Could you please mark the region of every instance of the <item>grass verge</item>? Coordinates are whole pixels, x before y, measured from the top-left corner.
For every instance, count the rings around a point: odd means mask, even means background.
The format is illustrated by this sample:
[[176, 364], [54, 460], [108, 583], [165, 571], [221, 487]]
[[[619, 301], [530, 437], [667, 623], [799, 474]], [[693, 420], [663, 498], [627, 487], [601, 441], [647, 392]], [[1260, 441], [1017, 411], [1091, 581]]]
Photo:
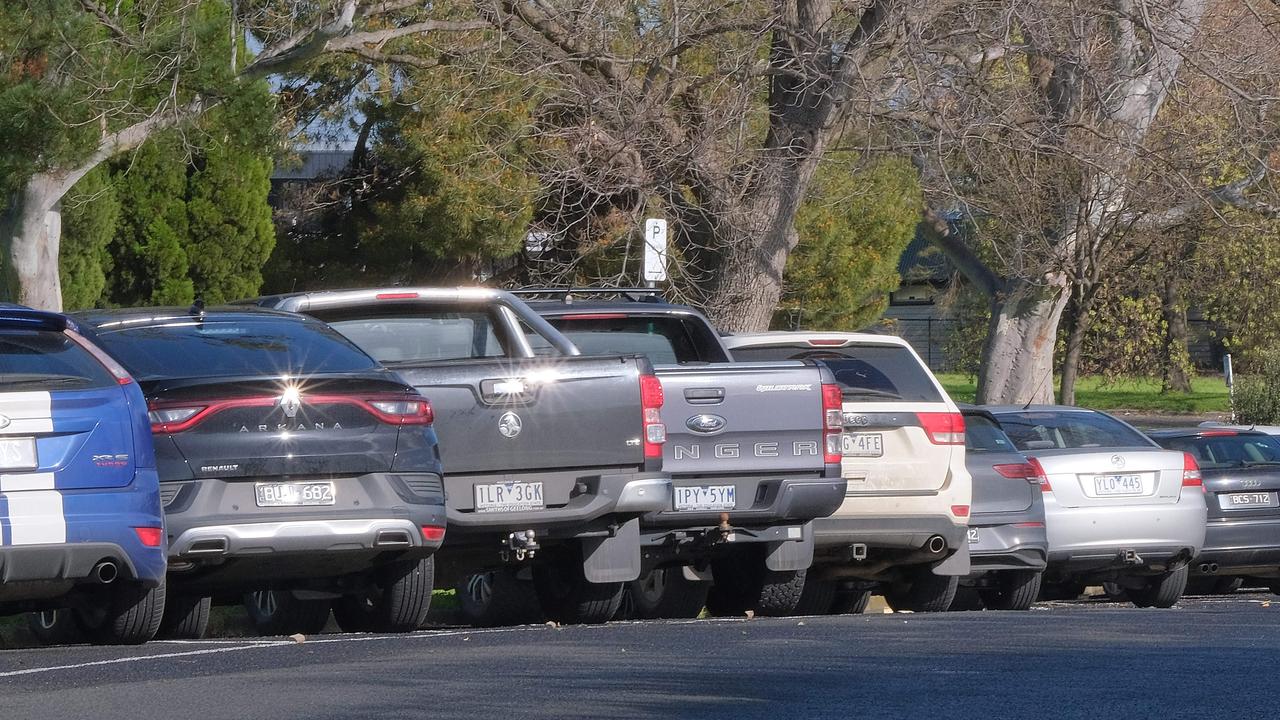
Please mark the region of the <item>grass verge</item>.
[[[1227, 387], [1220, 376], [1201, 376], [1192, 378], [1192, 392], [1161, 394], [1160, 380], [1149, 378], [1125, 378], [1113, 379], [1092, 376], [1080, 378], [1077, 384], [1077, 405], [1102, 410], [1130, 410], [1147, 412], [1199, 414], [1215, 412], [1229, 412], [1230, 405]], [[976, 391], [976, 379], [963, 374], [938, 374], [938, 379], [956, 402], [972, 402]]]

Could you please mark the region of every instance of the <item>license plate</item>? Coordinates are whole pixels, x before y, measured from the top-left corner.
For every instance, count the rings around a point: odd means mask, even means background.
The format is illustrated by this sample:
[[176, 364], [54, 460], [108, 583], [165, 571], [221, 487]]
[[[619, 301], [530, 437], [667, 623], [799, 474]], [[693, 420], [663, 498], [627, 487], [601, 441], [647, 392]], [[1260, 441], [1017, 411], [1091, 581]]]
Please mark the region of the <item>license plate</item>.
[[969, 544], [975, 544], [979, 542], [979, 532], [977, 528], [970, 528], [967, 532], [967, 540]]
[[262, 507], [303, 506], [323, 506], [334, 505], [336, 501], [333, 482], [312, 482], [310, 483], [256, 483], [255, 488], [257, 506]]
[[38, 467], [35, 438], [29, 437], [0, 438], [0, 469], [13, 470], [30, 470]]
[[883, 438], [881, 433], [844, 433], [841, 437], [842, 455], [852, 457], [880, 457], [884, 454], [882, 446]]
[[513, 482], [508, 483], [478, 484], [474, 486], [475, 510], [479, 512], [511, 512], [544, 509], [543, 482]]
[[1126, 496], [1143, 494], [1142, 476], [1135, 474], [1125, 475], [1106, 475], [1094, 477], [1095, 494], [1099, 496]]
[[733, 510], [736, 505], [736, 488], [732, 484], [722, 486], [703, 486], [673, 487], [674, 509], [678, 511], [693, 510]]
[[1255, 508], [1272, 507], [1276, 505], [1274, 493], [1227, 493], [1219, 496], [1221, 507], [1225, 509], [1238, 508]]

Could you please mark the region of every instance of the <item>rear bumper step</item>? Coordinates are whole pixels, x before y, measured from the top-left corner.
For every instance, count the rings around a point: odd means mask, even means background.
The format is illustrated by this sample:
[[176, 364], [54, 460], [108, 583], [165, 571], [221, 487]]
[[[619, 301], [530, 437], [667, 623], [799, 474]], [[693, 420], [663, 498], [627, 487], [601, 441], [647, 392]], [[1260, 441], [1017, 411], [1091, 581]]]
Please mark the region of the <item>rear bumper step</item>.
[[271, 553], [332, 552], [367, 550], [393, 550], [411, 548], [437, 548], [440, 543], [426, 541], [420, 528], [407, 519], [344, 519], [336, 520], [285, 521], [261, 523], [217, 525], [192, 528], [183, 532], [170, 543], [170, 557], [187, 560], [256, 555]]

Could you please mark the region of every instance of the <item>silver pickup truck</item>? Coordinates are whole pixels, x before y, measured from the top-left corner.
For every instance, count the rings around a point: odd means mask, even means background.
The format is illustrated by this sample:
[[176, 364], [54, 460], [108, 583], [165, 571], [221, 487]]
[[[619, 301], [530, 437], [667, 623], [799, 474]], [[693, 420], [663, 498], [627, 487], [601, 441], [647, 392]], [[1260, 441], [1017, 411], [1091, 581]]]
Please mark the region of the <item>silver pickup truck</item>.
[[661, 469], [665, 431], [661, 418], [662, 388], [648, 360], [638, 354], [588, 358], [519, 300], [506, 292], [489, 289], [392, 288], [306, 293], [257, 299], [255, 304], [312, 315], [328, 323], [429, 398], [434, 410], [445, 475], [448, 535], [437, 559], [437, 571], [462, 589], [466, 618], [480, 625], [525, 620], [534, 591], [544, 616], [563, 622], [605, 622], [619, 609], [624, 584], [642, 574], [640, 516], [672, 507], [670, 480]]
[[525, 290], [516, 292], [585, 354], [645, 354], [653, 363], [664, 388], [668, 440], [663, 449], [663, 468], [672, 475], [672, 504], [644, 516], [640, 526], [646, 574], [628, 587], [632, 613], [639, 617], [694, 617], [706, 606], [712, 614], [733, 615], [749, 610], [763, 614], [788, 614], [798, 604], [813, 553], [813, 519], [827, 516], [841, 505], [847, 485], [840, 472], [841, 394], [828, 369], [809, 361], [733, 362], [707, 318], [691, 308], [656, 301], [651, 291]]

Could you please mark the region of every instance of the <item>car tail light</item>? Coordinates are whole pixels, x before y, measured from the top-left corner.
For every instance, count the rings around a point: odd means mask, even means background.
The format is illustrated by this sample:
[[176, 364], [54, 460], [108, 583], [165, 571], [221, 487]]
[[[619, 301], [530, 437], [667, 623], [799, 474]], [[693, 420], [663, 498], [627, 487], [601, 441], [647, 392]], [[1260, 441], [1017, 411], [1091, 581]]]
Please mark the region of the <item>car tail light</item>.
[[380, 420], [389, 424], [404, 425], [430, 425], [434, 419], [433, 411], [428, 401], [421, 397], [408, 396], [392, 398], [368, 398], [368, 404]]
[[192, 427], [202, 420], [207, 413], [203, 412], [212, 408], [208, 405], [196, 405], [170, 406], [151, 404], [148, 414], [153, 433], [172, 433], [184, 431]]
[[127, 385], [133, 382], [133, 379], [126, 369], [107, 353], [85, 338], [72, 330], [63, 330], [64, 334], [77, 345], [87, 352], [107, 370], [115, 379], [119, 385]]
[[387, 292], [385, 293], [379, 293], [375, 295], [375, 300], [391, 300], [414, 299], [419, 298], [419, 293], [415, 292]]
[[1195, 458], [1189, 452], [1183, 452], [1184, 462], [1182, 481], [1182, 487], [1203, 487], [1202, 473]]
[[666, 440], [666, 429], [661, 419], [660, 411], [664, 403], [664, 395], [661, 382], [656, 375], [640, 375], [640, 382], [642, 411], [644, 458], [661, 458], [663, 453], [663, 444]]
[[917, 417], [927, 436], [933, 444], [946, 445], [963, 445], [965, 441], [965, 426], [963, 416], [959, 413], [918, 413]]
[[1236, 436], [1240, 433], [1234, 430], [1209, 430], [1200, 432], [1201, 437], [1213, 437], [1232, 436]]
[[952, 505], [951, 508], [952, 514], [957, 517], [968, 517], [970, 512], [970, 505]]
[[148, 527], [135, 527], [134, 530], [142, 545], [146, 547], [160, 547], [163, 537], [163, 532], [162, 528]]
[[806, 341], [811, 347], [840, 347], [845, 345], [848, 341], [843, 339], [812, 338]]
[[446, 528], [441, 526], [420, 526], [424, 540], [428, 542], [441, 542], [445, 536]]
[[1044, 493], [1052, 492], [1052, 490], [1047, 474], [1039, 460], [1035, 458], [1030, 458], [1028, 464], [1033, 470], [1033, 477], [1027, 478], [1038, 484]]
[[1014, 463], [1010, 464], [997, 464], [992, 467], [997, 473], [1006, 478], [1028, 481], [1034, 484], [1039, 484], [1039, 479], [1037, 476], [1035, 468], [1029, 463]]
[[843, 429], [843, 394], [839, 385], [833, 384], [822, 384], [822, 399], [824, 438], [824, 464], [839, 464], [842, 459], [841, 437]]
[[582, 314], [575, 314], [565, 315], [556, 319], [564, 321], [574, 321], [617, 320], [629, 317], [623, 313], [584, 313]]

